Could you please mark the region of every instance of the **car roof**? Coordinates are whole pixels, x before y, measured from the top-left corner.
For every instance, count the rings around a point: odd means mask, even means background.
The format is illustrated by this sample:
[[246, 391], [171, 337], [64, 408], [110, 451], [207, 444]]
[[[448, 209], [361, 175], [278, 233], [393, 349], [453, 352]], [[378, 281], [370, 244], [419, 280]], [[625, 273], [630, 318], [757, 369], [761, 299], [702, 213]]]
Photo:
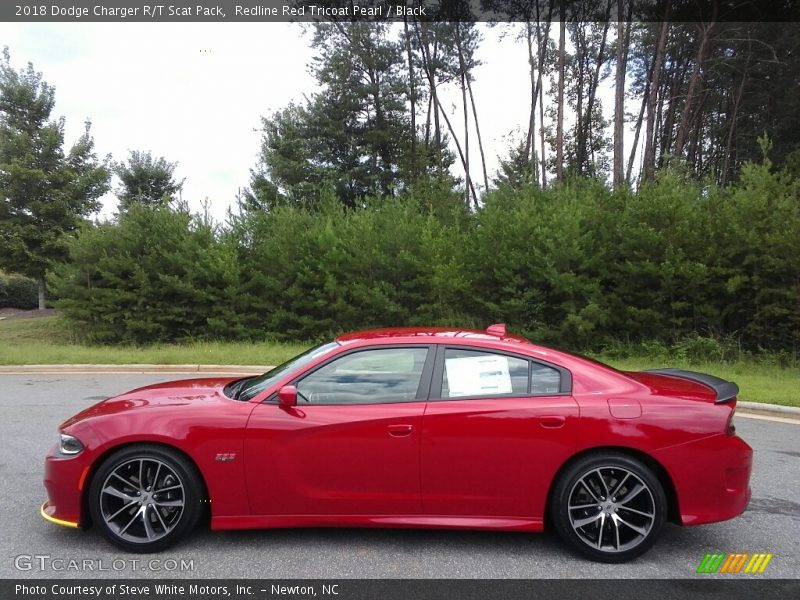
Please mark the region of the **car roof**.
[[456, 338], [465, 339], [508, 342], [521, 344], [532, 345], [528, 340], [520, 336], [508, 334], [504, 332], [490, 333], [486, 330], [464, 329], [437, 327], [418, 328], [410, 327], [389, 328], [373, 329], [343, 334], [336, 338], [336, 342], [343, 344], [358, 342], [378, 341], [387, 342], [400, 338], [410, 338], [415, 341], [420, 341], [424, 338], [435, 343], [452, 340]]
[[[592, 363], [577, 356], [545, 346], [535, 344], [523, 337], [506, 333], [504, 324], [495, 324], [484, 330], [461, 328], [431, 327], [401, 327], [373, 329], [343, 334], [334, 340], [342, 346], [355, 345], [368, 345], [403, 343], [463, 344], [476, 347], [493, 348], [510, 352], [517, 352], [549, 362], [553, 362], [565, 366], [578, 362], [593, 369], [601, 368], [601, 363]], [[606, 372], [610, 369], [605, 367]]]

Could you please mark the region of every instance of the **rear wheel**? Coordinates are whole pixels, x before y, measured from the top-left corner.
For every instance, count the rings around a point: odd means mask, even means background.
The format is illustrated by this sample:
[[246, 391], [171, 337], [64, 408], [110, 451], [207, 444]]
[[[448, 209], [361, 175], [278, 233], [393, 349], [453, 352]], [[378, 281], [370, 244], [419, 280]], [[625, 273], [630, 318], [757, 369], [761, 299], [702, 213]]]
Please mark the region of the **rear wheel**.
[[129, 552], [156, 552], [171, 546], [187, 534], [196, 524], [201, 512], [202, 486], [194, 466], [186, 458], [174, 451], [158, 446], [134, 446], [117, 451], [105, 461], [94, 476], [90, 490], [89, 504], [93, 521], [111, 542]]
[[656, 540], [664, 523], [667, 510], [667, 503], [663, 487], [650, 469], [641, 462], [622, 453], [604, 452], [583, 457], [568, 467], [558, 480], [551, 500], [551, 512], [556, 529], [563, 540], [580, 552], [596, 560], [615, 563], [628, 561], [642, 554], [650, 548]]

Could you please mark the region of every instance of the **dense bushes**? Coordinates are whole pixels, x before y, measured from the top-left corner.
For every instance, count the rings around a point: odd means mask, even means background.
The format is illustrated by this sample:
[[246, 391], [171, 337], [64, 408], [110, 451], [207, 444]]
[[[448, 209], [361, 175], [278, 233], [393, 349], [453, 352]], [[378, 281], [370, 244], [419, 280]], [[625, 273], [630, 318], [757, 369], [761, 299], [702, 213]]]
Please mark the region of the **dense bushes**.
[[234, 246], [218, 239], [212, 226], [185, 211], [166, 208], [146, 208], [135, 204], [117, 222], [86, 227], [70, 247], [71, 263], [57, 270], [51, 277], [51, 284], [59, 300], [56, 304], [77, 327], [78, 332], [93, 340], [139, 342], [158, 340], [179, 340], [203, 337], [228, 337], [236, 334], [236, 320], [229, 317], [239, 278], [239, 268]]
[[343, 330], [383, 325], [455, 321], [453, 310], [460, 300], [451, 294], [455, 283], [447, 272], [458, 251], [455, 241], [447, 238], [459, 229], [455, 222], [448, 227], [432, 216], [425, 216], [410, 202], [376, 200], [366, 209], [350, 211], [331, 201], [321, 212], [314, 213], [283, 207], [268, 213], [252, 213], [238, 219], [231, 233], [240, 241], [241, 287], [238, 299], [245, 315], [247, 328], [255, 336], [267, 334], [279, 338], [306, 339], [330, 335]]
[[134, 210], [117, 222], [84, 230], [71, 248], [72, 263], [58, 271], [52, 281], [65, 315], [96, 339], [144, 341], [192, 337], [321, 338], [339, 331], [384, 325], [429, 324], [482, 326], [504, 320], [511, 329], [547, 343], [579, 349], [658, 341], [700, 356], [723, 352], [705, 340], [725, 340], [726, 347], [796, 350], [800, 336], [800, 198], [797, 181], [772, 172], [767, 164], [746, 166], [738, 186], [719, 191], [666, 171], [636, 192], [613, 192], [597, 181], [578, 180], [552, 188], [501, 189], [489, 194], [480, 212], [469, 213], [446, 195], [424, 194], [399, 200], [374, 200], [362, 208], [348, 211], [332, 200], [314, 212], [288, 207], [239, 215], [221, 232], [182, 212]]
[[5, 275], [0, 272], [0, 308], [34, 309], [38, 307], [38, 287], [35, 281], [27, 277], [16, 275]]

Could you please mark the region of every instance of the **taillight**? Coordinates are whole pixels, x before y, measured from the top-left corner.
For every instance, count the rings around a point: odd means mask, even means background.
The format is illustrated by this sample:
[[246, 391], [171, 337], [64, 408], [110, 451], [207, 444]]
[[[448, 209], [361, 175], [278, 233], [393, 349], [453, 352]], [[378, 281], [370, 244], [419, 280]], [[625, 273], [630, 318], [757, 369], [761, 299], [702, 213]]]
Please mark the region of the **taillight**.
[[736, 434], [736, 430], [734, 423], [733, 425], [733, 420], [735, 413], [735, 406], [731, 411], [727, 422], [726, 429], [726, 434], [731, 436]]

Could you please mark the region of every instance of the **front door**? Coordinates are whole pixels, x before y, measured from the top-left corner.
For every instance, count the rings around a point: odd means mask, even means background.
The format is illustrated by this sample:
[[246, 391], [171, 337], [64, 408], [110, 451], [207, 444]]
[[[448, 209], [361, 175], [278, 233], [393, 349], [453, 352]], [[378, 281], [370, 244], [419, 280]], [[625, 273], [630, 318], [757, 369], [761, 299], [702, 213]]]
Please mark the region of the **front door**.
[[286, 408], [272, 402], [261, 403], [252, 413], [246, 432], [245, 447], [247, 487], [252, 514], [261, 515], [414, 515], [420, 512], [419, 459], [422, 421], [433, 358], [428, 362], [428, 347], [393, 347], [356, 350], [336, 357], [297, 380], [298, 402], [296, 407]]

